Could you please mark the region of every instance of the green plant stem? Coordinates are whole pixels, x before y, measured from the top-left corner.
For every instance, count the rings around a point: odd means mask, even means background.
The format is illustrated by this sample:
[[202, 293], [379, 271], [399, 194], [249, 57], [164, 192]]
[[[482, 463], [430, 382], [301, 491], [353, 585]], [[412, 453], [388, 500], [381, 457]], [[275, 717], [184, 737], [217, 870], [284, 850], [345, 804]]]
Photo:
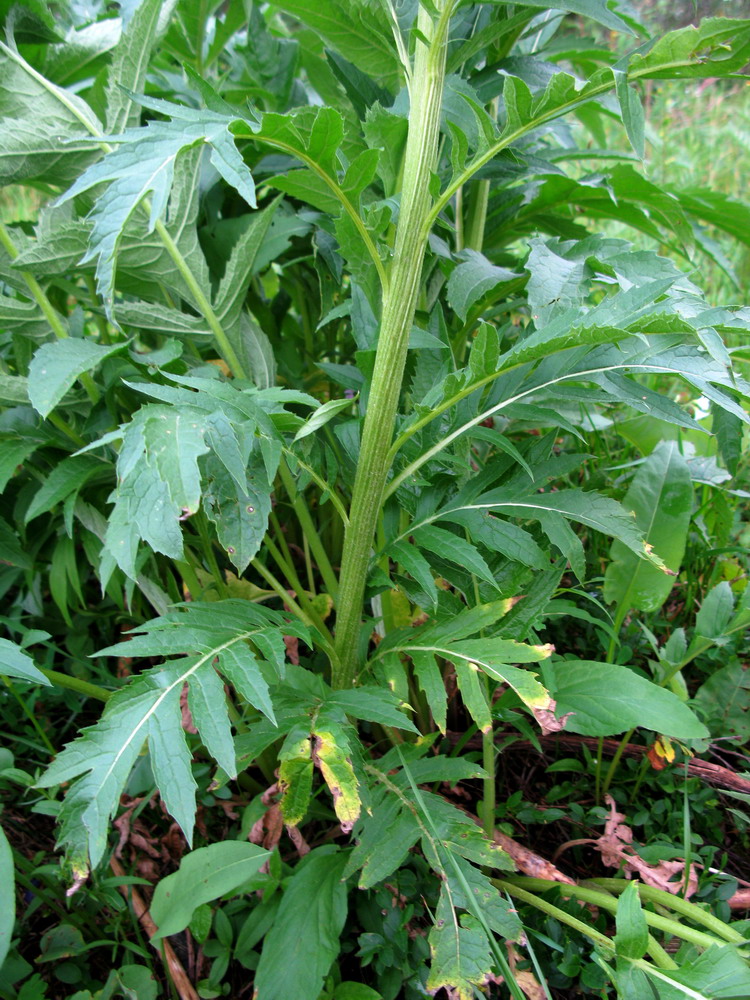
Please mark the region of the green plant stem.
[[59, 430], [74, 443], [77, 447], [82, 448], [86, 446], [87, 442], [70, 426], [66, 420], [55, 411], [52, 411], [47, 418], [51, 424]]
[[20, 707], [23, 713], [28, 719], [39, 736], [42, 742], [53, 756], [57, 752], [48, 737], [46, 732], [33, 712], [18, 692], [14, 683], [7, 677], [3, 676], [2, 679], [13, 697]]
[[[251, 565], [266, 581], [272, 589], [282, 600], [297, 618], [305, 624], [318, 629], [318, 624], [309, 617], [305, 612], [268, 568], [256, 558], [251, 561]], [[333, 644], [325, 637], [330, 634], [324, 625], [324, 631], [319, 633], [318, 639], [321, 647], [328, 657], [333, 667], [338, 662]]]
[[[540, 879], [517, 876], [511, 876], [504, 880], [497, 880], [496, 884], [508, 891], [507, 886], [512, 885], [519, 888], [540, 891], [546, 891], [553, 888], [559, 889], [562, 895], [574, 898], [609, 911], [613, 913], [617, 912], [618, 900], [607, 893], [581, 886]], [[714, 946], [725, 946], [728, 942], [715, 936], [685, 925], [674, 919], [644, 910], [644, 916], [648, 924], [655, 929], [682, 939], [703, 948]], [[675, 910], [674, 899], [681, 899], [665, 892], [666, 900], [659, 901]]]
[[[205, 319], [215, 338], [218, 348], [232, 371], [236, 377], [245, 378], [249, 377], [236, 353], [211, 304], [203, 291], [168, 230], [161, 220], [157, 220], [155, 230], [162, 242], [194, 298], [195, 302]], [[148, 202], [144, 202], [144, 209], [148, 211]]]
[[[727, 942], [740, 945], [748, 945], [748, 940], [741, 933], [709, 912], [678, 895], [641, 883], [638, 888], [641, 899], [666, 907], [694, 922], [701, 924], [717, 936], [724, 938]], [[629, 879], [607, 878], [594, 878], [590, 882], [608, 891], [618, 894], [624, 891], [631, 883]]]
[[61, 687], [74, 691], [87, 697], [90, 697], [100, 701], [105, 702], [115, 693], [92, 683], [80, 679], [54, 670], [40, 667], [40, 671], [55, 685]]
[[322, 542], [303, 496], [298, 492], [296, 484], [286, 462], [282, 459], [279, 466], [279, 473], [292, 503], [293, 508], [309, 544], [328, 592], [335, 602], [338, 596], [339, 584], [330, 562], [328, 555]]
[[[609, 938], [589, 925], [529, 891], [507, 879], [491, 879], [494, 885], [511, 896], [520, 900], [553, 917], [562, 923], [576, 930], [610, 953], [614, 953], [614, 942]], [[548, 883], [534, 878], [533, 882], [543, 883], [545, 888], [550, 888], [554, 886], [562, 887], [562, 883]]]
[[411, 102], [400, 213], [388, 286], [384, 293], [380, 330], [369, 399], [343, 552], [336, 636], [336, 648], [340, 662], [331, 679], [335, 688], [351, 687], [358, 667], [358, 637], [370, 554], [390, 465], [388, 458], [403, 377], [409, 338], [419, 294], [423, 259], [429, 227], [424, 226], [430, 210], [429, 183], [437, 151], [445, 68], [449, 13], [444, 0], [437, 0], [436, 6], [440, 14], [437, 21], [420, 5], [410, 97]]
[[284, 556], [269, 536], [265, 537], [264, 546], [286, 578], [287, 582], [296, 593], [297, 601], [307, 617], [323, 635], [327, 639], [332, 643], [333, 639], [327, 627], [311, 603], [305, 590], [292, 564]]

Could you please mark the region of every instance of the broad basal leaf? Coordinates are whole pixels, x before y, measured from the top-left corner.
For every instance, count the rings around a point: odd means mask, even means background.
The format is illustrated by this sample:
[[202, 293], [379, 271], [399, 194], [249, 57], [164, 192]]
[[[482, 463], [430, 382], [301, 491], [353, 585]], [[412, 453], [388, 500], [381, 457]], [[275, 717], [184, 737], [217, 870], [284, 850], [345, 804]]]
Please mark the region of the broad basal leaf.
[[191, 852], [183, 858], [177, 871], [160, 880], [153, 895], [150, 912], [159, 930], [150, 938], [154, 941], [178, 933], [187, 927], [197, 907], [221, 897], [237, 889], [250, 879], [268, 859], [269, 852], [253, 844], [239, 841], [223, 841]]
[[556, 705], [557, 717], [573, 712], [565, 726], [566, 730], [592, 736], [604, 736], [618, 734], [632, 728], [640, 727], [678, 739], [698, 739], [707, 737], [708, 731], [691, 710], [675, 694], [660, 687], [624, 666], [585, 660], [562, 660], [543, 666], [543, 674]]
[[289, 1000], [290, 996], [302, 1000], [317, 1000], [326, 975], [339, 952], [339, 937], [344, 927], [347, 914], [347, 889], [342, 877], [348, 853], [338, 851], [334, 846], [315, 848], [297, 867], [287, 883], [275, 921], [264, 939], [254, 984], [259, 996], [269, 1000]]

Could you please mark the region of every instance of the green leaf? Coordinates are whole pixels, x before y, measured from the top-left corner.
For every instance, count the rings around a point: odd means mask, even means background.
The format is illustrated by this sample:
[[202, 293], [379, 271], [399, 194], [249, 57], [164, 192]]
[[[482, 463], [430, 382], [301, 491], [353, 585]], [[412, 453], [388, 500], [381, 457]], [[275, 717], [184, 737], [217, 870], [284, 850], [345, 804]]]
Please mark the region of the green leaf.
[[691, 25], [668, 33], [661, 38], [644, 54], [638, 53], [631, 56], [628, 71], [629, 77], [638, 76], [658, 79], [703, 78], [740, 72], [747, 62], [750, 51], [750, 24], [748, 20], [715, 17], [702, 19], [698, 26]]
[[41, 416], [46, 418], [62, 399], [80, 375], [94, 369], [104, 360], [122, 349], [123, 345], [103, 346], [84, 339], [65, 338], [41, 346], [34, 355], [29, 368], [28, 392], [31, 403]]
[[363, 73], [377, 80], [381, 80], [388, 89], [395, 91], [399, 78], [399, 63], [387, 17], [380, 6], [347, 3], [342, 0], [274, 0], [274, 6], [284, 11], [308, 25], [334, 49]]
[[42, 443], [38, 440], [20, 438], [16, 440], [2, 439], [0, 454], [0, 493], [4, 490], [10, 480], [15, 474], [18, 468]]
[[361, 868], [358, 886], [362, 889], [370, 888], [382, 881], [399, 868], [421, 834], [421, 830], [416, 818], [410, 810], [404, 808], [400, 799], [386, 789], [377, 789], [373, 794], [370, 812], [364, 815], [356, 833], [356, 845], [350, 855], [344, 874], [349, 875]]
[[311, 799], [313, 776], [313, 762], [309, 755], [310, 744], [309, 740], [305, 740], [308, 752], [308, 756], [304, 758], [294, 757], [287, 759], [281, 759], [281, 754], [278, 776], [278, 783], [281, 794], [280, 802], [282, 815], [285, 823], [290, 826], [298, 826], [305, 817]]
[[[637, 525], [635, 515], [617, 502], [593, 491], [571, 490], [563, 490], [506, 500], [502, 490], [479, 497], [476, 503], [460, 509], [478, 509], [489, 508], [501, 510], [521, 516], [534, 517], [534, 511], [539, 510], [556, 512], [567, 518], [587, 525], [605, 534], [613, 536], [640, 557], [658, 566], [663, 565], [658, 556], [653, 553]], [[441, 517], [454, 512], [446, 511]]]
[[[455, 664], [459, 662], [468, 666], [473, 665], [480, 668], [491, 677], [512, 687], [523, 701], [531, 708], [549, 708], [550, 700], [548, 692], [538, 681], [535, 674], [511, 665], [507, 662], [537, 662], [550, 656], [554, 648], [548, 645], [533, 646], [498, 637], [482, 639], [453, 641], [441, 640], [438, 630], [413, 630], [411, 637], [396, 633], [388, 637], [381, 645], [376, 656], [395, 651], [405, 652], [414, 659], [415, 669], [422, 683], [422, 674], [429, 678], [431, 669], [430, 662], [424, 654], [441, 656]], [[439, 691], [436, 680], [430, 681], [440, 711]]]
[[408, 572], [424, 591], [431, 600], [435, 607], [438, 601], [438, 594], [432, 571], [428, 562], [416, 546], [406, 541], [396, 541], [387, 546], [385, 554], [401, 565]]
[[443, 514], [442, 519], [463, 525], [468, 529], [473, 541], [480, 543], [492, 551], [499, 552], [509, 559], [540, 570], [548, 568], [549, 560], [529, 532], [510, 522], [497, 518], [488, 511], [462, 510]]
[[75, 94], [39, 80], [38, 75], [20, 54], [0, 42], [0, 184], [9, 184], [32, 180], [64, 185], [72, 182], [84, 168], [102, 155], [89, 143], [90, 133], [84, 122], [96, 131], [100, 130], [100, 123], [87, 104]]
[[52, 470], [45, 481], [33, 497], [26, 511], [24, 520], [27, 523], [40, 514], [52, 510], [56, 505], [64, 500], [72, 493], [77, 493], [84, 484], [98, 473], [108, 470], [108, 465], [99, 459], [87, 454], [69, 457], [62, 460]]
[[39, 684], [51, 686], [51, 682], [38, 669], [34, 664], [32, 659], [15, 644], [5, 639], [0, 638], [0, 673], [6, 676]]
[[239, 572], [243, 572], [258, 551], [266, 532], [271, 508], [271, 485], [261, 456], [254, 451], [250, 457], [247, 472], [247, 488], [241, 490], [224, 465], [213, 455], [206, 466], [208, 479], [203, 498], [203, 506], [209, 519], [215, 524], [220, 542]]
[[693, 500], [693, 490], [688, 466], [680, 453], [678, 441], [661, 442], [639, 468], [623, 501], [623, 506], [634, 512], [637, 526], [643, 533], [646, 543], [671, 571], [671, 575], [667, 575], [637, 556], [618, 539], [613, 542], [610, 552], [611, 561], [605, 574], [604, 597], [609, 602], [615, 602], [623, 612], [631, 608], [649, 612], [657, 610], [664, 602], [672, 589], [674, 576], [679, 570], [684, 553]]
[[53, 16], [48, 5], [40, 0], [24, 0], [23, 6], [14, 0], [0, 0], [0, 21], [5, 31], [9, 31], [16, 42], [27, 43], [39, 43], [60, 42], [62, 39]]
[[465, 706], [470, 715], [482, 733], [490, 732], [492, 728], [492, 719], [486, 693], [480, 683], [478, 665], [470, 661], [457, 658], [454, 662], [457, 683]]
[[494, 586], [495, 582], [492, 572], [483, 558], [475, 547], [464, 539], [445, 529], [437, 528], [431, 525], [427, 525], [419, 528], [413, 532], [415, 542], [417, 546], [464, 568]]
[[347, 410], [351, 410], [354, 400], [346, 398], [344, 399], [333, 399], [328, 401], [319, 407], [307, 420], [300, 428], [295, 435], [294, 440], [297, 441], [313, 433], [326, 424], [338, 414]]
[[[186, 683], [194, 722], [205, 745], [231, 777], [237, 772], [228, 734], [228, 711], [222, 687], [213, 676], [216, 668], [243, 698], [274, 720], [264, 672], [278, 678], [276, 643], [281, 642], [280, 629], [310, 641], [305, 631], [274, 612], [240, 599], [206, 604], [193, 602], [139, 627], [141, 634], [101, 651], [100, 655], [123, 656], [177, 656], [163, 666], [143, 671], [110, 697], [101, 720], [68, 745], [56, 758], [39, 782], [43, 788], [71, 781], [61, 812], [61, 842], [65, 844], [75, 869], [84, 875], [90, 865], [97, 865], [105, 850], [108, 824], [119, 803], [119, 797], [144, 743], [148, 739], [153, 773], [168, 809], [173, 809], [189, 841], [192, 830], [194, 806], [190, 758], [181, 724], [180, 696]], [[247, 643], [252, 642], [259, 653], [252, 652]]]
[[591, 736], [607, 736], [621, 733], [631, 728], [639, 727], [679, 739], [702, 739], [708, 735], [708, 731], [691, 710], [673, 693], [657, 686], [624, 666], [587, 660], [566, 660], [543, 666], [543, 674], [556, 705], [555, 711], [558, 717], [569, 713], [573, 713], [566, 723], [565, 730]]
[[397, 696], [390, 691], [368, 686], [360, 686], [350, 690], [337, 691], [327, 696], [324, 702], [324, 707], [337, 707], [353, 717], [409, 731], [418, 734], [418, 730], [407, 716], [401, 710], [402, 706]]
[[0, 563], [26, 570], [30, 570], [33, 564], [32, 557], [24, 546], [23, 548], [17, 531], [8, 524], [4, 519], [0, 516]]
[[723, 636], [732, 619], [734, 610], [734, 595], [730, 585], [727, 581], [723, 581], [711, 589], [706, 595], [696, 618], [695, 629], [697, 634], [708, 638], [719, 639]]
[[494, 265], [482, 254], [473, 250], [464, 250], [461, 255], [462, 261], [453, 271], [448, 281], [447, 290], [449, 303], [464, 322], [472, 306], [486, 294], [501, 285], [518, 281], [521, 276], [507, 269]]
[[430, 974], [426, 985], [429, 992], [436, 992], [443, 988], [451, 991], [458, 1000], [471, 1000], [491, 976], [493, 961], [486, 935], [480, 923], [473, 915], [463, 914], [459, 917], [455, 910], [451, 893], [443, 885], [435, 914], [435, 922], [429, 936], [431, 959]]
[[448, 697], [443, 677], [435, 659], [435, 655], [429, 650], [411, 650], [410, 655], [412, 659], [413, 668], [421, 689], [424, 693], [435, 723], [443, 734], [446, 731]]
[[255, 874], [268, 859], [270, 852], [252, 844], [234, 841], [225, 841], [195, 850], [184, 856], [177, 871], [160, 880], [154, 893], [149, 912], [159, 928], [151, 938], [152, 942], [178, 933], [188, 926], [195, 910], [200, 906], [236, 891]]
[[5, 903], [0, 911], [0, 966], [2, 966], [9, 951], [15, 924], [15, 881], [13, 857], [12, 850], [2, 827], [0, 825], [0, 882], [4, 887]]
[[641, 905], [638, 889], [638, 883], [634, 881], [629, 883], [625, 891], [618, 898], [616, 916], [616, 926], [615, 945], [618, 956], [622, 956], [626, 958], [639, 959], [643, 957], [648, 949], [648, 926]]
[[121, 133], [128, 127], [138, 126], [140, 118], [140, 109], [132, 100], [129, 94], [139, 94], [143, 91], [150, 58], [154, 45], [166, 29], [177, 0], [141, 0], [127, 24], [113, 53], [107, 77], [106, 98], [107, 113], [106, 120], [106, 132], [116, 134]]
[[326, 975], [339, 952], [339, 937], [345, 925], [347, 914], [347, 890], [342, 878], [348, 855], [330, 847], [316, 848], [297, 866], [288, 882], [273, 924], [264, 938], [260, 960], [256, 971], [254, 986], [263, 1000], [317, 1000]]
[[740, 661], [734, 661], [713, 672], [696, 692], [694, 703], [714, 736], [722, 735], [744, 740], [750, 739], [750, 673]]
[[[663, 972], [670, 979], [691, 989], [701, 991], [714, 1000], [736, 1000], [750, 993], [750, 971], [746, 961], [731, 948], [714, 945], [706, 950], [695, 959], [683, 962], [678, 970]], [[683, 991], [676, 989], [669, 993], [668, 1000], [685, 995]], [[662, 990], [663, 984], [659, 981], [659, 989]]]
[[126, 223], [137, 207], [150, 195], [151, 199], [147, 232], [151, 233], [165, 213], [173, 180], [175, 159], [181, 151], [198, 145], [211, 147], [210, 161], [226, 181], [236, 188], [251, 207], [255, 207], [255, 188], [250, 172], [236, 148], [230, 127], [236, 119], [207, 109], [198, 110], [142, 97], [140, 102], [150, 109], [170, 115], [171, 121], [150, 120], [143, 128], [130, 130], [108, 139], [118, 146], [100, 161], [86, 170], [57, 202], [62, 203], [102, 184], [108, 187], [98, 198], [89, 216], [93, 223], [89, 249], [82, 262], [96, 260], [97, 287], [104, 301], [108, 314], [112, 319], [115, 259]]
[[641, 160], [645, 155], [645, 112], [639, 95], [635, 89], [627, 83], [627, 72], [613, 68], [616, 87], [616, 93], [620, 106], [623, 122], [633, 149]]
[[[555, 9], [575, 14], [589, 18], [615, 31], [621, 31], [634, 35], [632, 18], [623, 18], [612, 8], [619, 5], [603, 0], [560, 0], [556, 5]], [[536, 0], [516, 0], [515, 6], [526, 7], [538, 7]], [[492, 3], [507, 4], [510, 0], [484, 0]]]

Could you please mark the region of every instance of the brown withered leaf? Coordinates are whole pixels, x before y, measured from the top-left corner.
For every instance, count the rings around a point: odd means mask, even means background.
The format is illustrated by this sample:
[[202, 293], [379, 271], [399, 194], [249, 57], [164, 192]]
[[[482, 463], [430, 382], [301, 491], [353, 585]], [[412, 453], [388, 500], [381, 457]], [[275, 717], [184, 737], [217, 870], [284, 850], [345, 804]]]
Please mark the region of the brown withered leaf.
[[556, 706], [556, 702], [551, 699], [547, 708], [534, 707], [532, 710], [535, 717], [541, 728], [543, 735], [547, 735], [557, 732], [562, 731], [565, 727], [567, 720], [576, 713], [570, 712], [558, 718], [555, 716]]
[[[683, 860], [662, 861], [655, 865], [650, 865], [637, 854], [633, 846], [633, 830], [624, 822], [625, 816], [617, 811], [615, 803], [611, 796], [605, 796], [610, 809], [610, 815], [605, 826], [604, 834], [591, 843], [601, 852], [603, 863], [611, 867], [623, 867], [628, 875], [636, 873], [644, 883], [676, 895], [683, 891], [684, 875], [686, 866]], [[688, 898], [696, 892], [698, 887], [698, 878], [695, 865], [691, 865], [686, 894]], [[683, 875], [676, 882], [675, 876]]]

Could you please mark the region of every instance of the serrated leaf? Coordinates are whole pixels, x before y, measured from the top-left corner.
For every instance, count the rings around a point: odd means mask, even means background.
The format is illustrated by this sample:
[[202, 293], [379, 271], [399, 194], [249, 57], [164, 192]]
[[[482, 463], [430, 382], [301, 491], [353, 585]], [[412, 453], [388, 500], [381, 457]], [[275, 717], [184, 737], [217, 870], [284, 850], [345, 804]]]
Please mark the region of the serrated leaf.
[[464, 568], [494, 586], [495, 582], [493, 574], [484, 559], [475, 547], [464, 539], [445, 529], [427, 525], [416, 529], [413, 533], [414, 539], [417, 546]]
[[416, 546], [404, 541], [394, 541], [387, 548], [385, 554], [402, 565], [404, 568], [423, 589], [432, 602], [433, 606], [437, 606], [438, 594], [432, 571], [428, 562]]
[[107, 465], [99, 459], [89, 455], [78, 455], [64, 459], [52, 470], [43, 484], [35, 494], [26, 511], [24, 520], [27, 523], [40, 514], [49, 511], [72, 493], [78, 491], [90, 478], [107, 469]]
[[417, 734], [418, 730], [401, 709], [401, 703], [396, 695], [390, 691], [368, 686], [363, 686], [349, 690], [337, 691], [325, 698], [324, 707], [334, 706], [342, 709], [347, 714], [360, 719], [379, 723], [383, 725], [406, 730]]
[[462, 320], [466, 320], [470, 308], [487, 293], [500, 285], [517, 281], [521, 276], [507, 269], [494, 265], [478, 251], [466, 250], [461, 253], [462, 261], [453, 271], [448, 281], [447, 290], [449, 303]]
[[445, 514], [443, 519], [465, 526], [469, 531], [473, 541], [480, 543], [492, 551], [498, 552], [510, 559], [539, 570], [548, 568], [550, 561], [529, 532], [510, 522], [497, 518], [488, 511], [461, 510]]
[[34, 664], [32, 659], [14, 643], [8, 640], [0, 638], [0, 674], [10, 677], [51, 687], [51, 683], [47, 678]]
[[140, 118], [140, 108], [131, 100], [130, 93], [140, 94], [144, 87], [149, 61], [153, 47], [168, 25], [176, 4], [176, 0], [141, 0], [129, 20], [113, 53], [107, 77], [106, 98], [107, 113], [106, 132], [117, 134], [129, 126], [137, 126]]
[[374, 795], [370, 813], [364, 816], [357, 837], [357, 842], [347, 863], [345, 876], [361, 869], [358, 885], [362, 889], [370, 888], [385, 879], [401, 866], [409, 851], [420, 837], [421, 829], [414, 814], [403, 806], [401, 800], [386, 790], [377, 790]]
[[455, 911], [451, 894], [443, 885], [435, 914], [435, 923], [429, 935], [431, 958], [430, 973], [427, 982], [427, 990], [436, 992], [442, 988], [449, 990], [457, 1000], [473, 1000], [476, 991], [487, 982], [491, 974], [493, 962], [487, 938], [478, 920], [473, 915], [463, 914], [459, 918]]
[[419, 659], [422, 668], [426, 667], [425, 654], [441, 656], [448, 660], [478, 667], [491, 677], [512, 687], [523, 701], [531, 708], [549, 708], [550, 694], [531, 672], [509, 665], [507, 661], [517, 662], [538, 662], [550, 656], [554, 648], [548, 645], [533, 646], [498, 637], [494, 638], [442, 642], [429, 631], [423, 633], [415, 632], [413, 637], [396, 638], [391, 640], [383, 652], [391, 652], [396, 649]]
[[347, 914], [347, 890], [342, 878], [348, 855], [329, 847], [314, 849], [293, 872], [287, 884], [275, 919], [263, 942], [261, 955], [255, 975], [254, 985], [260, 995], [267, 1000], [317, 1000], [325, 978], [339, 951], [339, 937], [345, 925]]
[[203, 506], [209, 519], [215, 524], [219, 540], [239, 572], [243, 572], [260, 547], [266, 531], [271, 507], [271, 485], [261, 456], [253, 451], [247, 469], [247, 490], [241, 490], [224, 465], [212, 456], [206, 465], [208, 481], [204, 491]]
[[[577, 14], [594, 20], [615, 31], [623, 31], [630, 35], [634, 34], [632, 19], [626, 20], [615, 11], [612, 4], [606, 0], [560, 0], [555, 9]], [[536, 0], [517, 0], [515, 6], [538, 7]], [[505, 3], [507, 0], [486, 0], [492, 3]]]
[[230, 127], [236, 119], [207, 109], [198, 110], [168, 103], [141, 98], [141, 102], [150, 108], [172, 116], [170, 121], [150, 120], [146, 126], [107, 137], [118, 146], [100, 161], [87, 169], [57, 203], [62, 203], [101, 184], [107, 184], [107, 190], [98, 197], [89, 216], [93, 223], [89, 248], [82, 262], [95, 259], [98, 291], [112, 320], [115, 259], [125, 226], [129, 218], [146, 197], [151, 196], [147, 233], [151, 233], [165, 212], [173, 180], [175, 160], [181, 151], [197, 145], [211, 147], [210, 160], [224, 179], [238, 190], [251, 207], [255, 207], [255, 188], [250, 172], [236, 148]]
[[46, 418], [62, 399], [80, 375], [94, 369], [104, 360], [122, 349], [123, 345], [103, 346], [88, 340], [66, 338], [41, 345], [34, 356], [29, 367], [28, 393], [31, 403], [41, 416]]
[[160, 880], [154, 892], [149, 912], [159, 928], [150, 941], [155, 941], [178, 933], [187, 927], [196, 909], [200, 906], [233, 892], [250, 879], [268, 859], [269, 852], [256, 845], [237, 841], [226, 841], [195, 850], [184, 856], [177, 871]]
[[[648, 544], [673, 574], [679, 571], [685, 548], [693, 500], [693, 490], [688, 466], [680, 452], [678, 442], [661, 443], [639, 468], [623, 501], [624, 507], [634, 510], [636, 522]], [[606, 570], [604, 590], [605, 600], [616, 603], [623, 609], [636, 608], [643, 611], [655, 611], [663, 604], [672, 588], [674, 576], [668, 576], [636, 555], [619, 540], [614, 540], [610, 552], [611, 561]]]
[[[284, 627], [285, 632], [299, 630], [277, 614], [244, 601], [227, 601], [203, 605], [196, 601], [140, 627], [142, 634], [101, 651], [99, 655], [124, 656], [178, 656], [164, 665], [144, 671], [110, 697], [100, 722], [86, 730], [60, 753], [39, 782], [43, 788], [71, 781], [61, 812], [61, 842], [66, 845], [75, 868], [82, 873], [99, 862], [105, 850], [109, 821], [119, 805], [119, 797], [144, 743], [148, 741], [153, 772], [166, 805], [176, 815], [189, 841], [192, 830], [194, 806], [190, 758], [181, 724], [180, 696], [187, 683], [189, 704], [196, 709], [192, 718], [204, 743], [231, 777], [237, 772], [228, 734], [228, 711], [220, 682], [215, 679], [215, 662], [224, 679], [260, 711], [273, 715], [258, 657], [249, 649], [248, 640], [265, 647], [264, 634]], [[276, 663], [265, 665], [276, 674]], [[189, 691], [197, 678], [196, 691]]]
[[[310, 756], [304, 758], [294, 757], [280, 761], [278, 776], [278, 783], [281, 794], [280, 806], [284, 822], [290, 826], [297, 826], [305, 817], [311, 798], [313, 774], [313, 762]], [[307, 742], [308, 750], [311, 745]]]
[[382, 80], [388, 89], [395, 91], [399, 80], [399, 63], [392, 37], [391, 28], [387, 17], [380, 7], [346, 3], [341, 0], [276, 0], [275, 6], [297, 18], [311, 28], [346, 59], [375, 80]]
[[73, 181], [84, 167], [100, 156], [100, 151], [89, 143], [90, 133], [85, 123], [98, 132], [101, 124], [86, 103], [79, 97], [48, 82], [46, 86], [38, 79], [38, 74], [19, 53], [0, 42], [0, 180], [5, 185], [29, 180], [46, 181], [56, 185], [64, 185]]
[[534, 510], [546, 510], [556, 512], [567, 518], [587, 525], [603, 533], [614, 537], [642, 559], [646, 559], [658, 567], [663, 565], [659, 557], [652, 552], [636, 523], [635, 515], [618, 503], [593, 491], [566, 490], [529, 496], [511, 500], [502, 498], [501, 491], [497, 491], [498, 498], [494, 499], [491, 493], [479, 498], [476, 504], [462, 509], [473, 509], [492, 508], [514, 513], [521, 516], [534, 517]]

